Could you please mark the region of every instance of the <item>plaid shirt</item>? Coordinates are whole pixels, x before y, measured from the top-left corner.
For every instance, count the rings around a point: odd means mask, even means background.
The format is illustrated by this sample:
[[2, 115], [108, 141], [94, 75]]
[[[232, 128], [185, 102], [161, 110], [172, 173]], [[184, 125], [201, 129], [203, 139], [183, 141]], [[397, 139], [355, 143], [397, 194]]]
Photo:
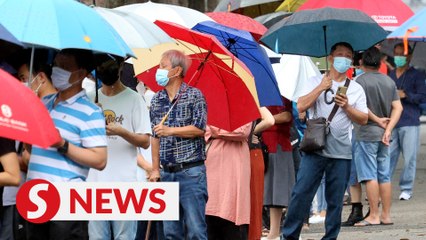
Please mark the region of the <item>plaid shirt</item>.
[[[172, 102], [170, 102], [169, 97], [165, 89], [160, 91], [152, 98], [150, 110], [151, 124], [152, 129], [159, 124], [183, 90], [183, 92], [177, 103], [173, 108], [164, 124], [170, 127], [182, 127], [191, 125], [203, 130], [206, 128], [207, 114], [207, 106], [203, 95], [198, 89], [191, 87], [186, 88], [188, 84], [182, 83], [178, 92]], [[172, 136], [160, 137], [160, 164], [192, 162], [202, 161], [206, 159], [205, 148], [205, 142], [203, 137], [189, 138], [184, 138]], [[158, 138], [158, 137], [153, 130], [152, 136]]]

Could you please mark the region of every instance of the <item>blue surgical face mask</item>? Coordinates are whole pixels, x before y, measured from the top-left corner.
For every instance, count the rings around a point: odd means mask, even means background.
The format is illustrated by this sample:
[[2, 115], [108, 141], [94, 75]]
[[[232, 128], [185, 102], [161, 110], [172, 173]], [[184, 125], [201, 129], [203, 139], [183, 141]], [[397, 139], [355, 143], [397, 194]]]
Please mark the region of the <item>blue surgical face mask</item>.
[[156, 77], [156, 80], [157, 84], [163, 87], [165, 87], [168, 83], [170, 79], [169, 80], [168, 73], [169, 71], [165, 69], [157, 69], [155, 77]]
[[352, 60], [345, 57], [334, 57], [334, 61], [333, 63], [334, 69], [340, 73], [344, 73], [350, 68], [352, 61]]
[[364, 71], [362, 69], [358, 68], [356, 68], [355, 71], [356, 76], [358, 76], [364, 73]]
[[399, 67], [404, 67], [402, 66], [406, 65], [407, 61], [406, 56], [394, 56], [394, 60], [396, 67], [401, 68]]

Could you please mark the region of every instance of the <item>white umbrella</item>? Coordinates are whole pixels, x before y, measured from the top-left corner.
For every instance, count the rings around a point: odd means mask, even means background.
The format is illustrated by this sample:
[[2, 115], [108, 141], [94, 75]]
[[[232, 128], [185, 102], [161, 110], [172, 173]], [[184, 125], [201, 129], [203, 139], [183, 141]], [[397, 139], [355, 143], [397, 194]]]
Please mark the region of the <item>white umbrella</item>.
[[108, 9], [99, 7], [94, 7], [95, 10], [113, 27], [131, 49], [146, 48], [150, 48], [156, 45], [164, 43], [169, 43], [174, 42], [163, 30], [153, 23], [142, 17], [136, 14], [112, 9]]
[[295, 101], [301, 96], [305, 95], [306, 93], [304, 86], [308, 85], [308, 82], [311, 77], [322, 75], [318, 69], [309, 57], [305, 56], [293, 55], [284, 54], [281, 59], [280, 63], [272, 64], [273, 69], [275, 73], [280, 91], [283, 96], [290, 100]]
[[200, 22], [207, 21], [215, 21], [203, 13], [192, 9], [175, 5], [155, 3], [150, 1], [145, 3], [127, 5], [116, 8], [118, 10], [137, 14], [153, 22], [156, 20], [160, 20], [172, 22], [179, 24], [188, 28], [191, 28]]

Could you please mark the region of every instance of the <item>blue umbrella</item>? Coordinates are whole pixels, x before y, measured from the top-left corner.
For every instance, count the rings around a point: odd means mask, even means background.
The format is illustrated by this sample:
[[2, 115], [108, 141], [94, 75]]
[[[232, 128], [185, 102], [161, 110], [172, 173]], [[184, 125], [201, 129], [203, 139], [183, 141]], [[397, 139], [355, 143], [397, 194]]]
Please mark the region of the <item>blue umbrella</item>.
[[22, 43], [21, 43], [1, 24], [0, 25], [0, 39], [17, 45], [23, 46]]
[[353, 9], [340, 9], [327, 7], [313, 10], [305, 10], [299, 11], [275, 24], [265, 33], [261, 40], [264, 44], [277, 52], [290, 54], [303, 55], [315, 57], [322, 57], [329, 54], [331, 46], [339, 42], [346, 42], [352, 45], [355, 51], [365, 50], [386, 38], [387, 32], [374, 21], [371, 17], [360, 11]]
[[210, 21], [206, 21], [197, 24], [193, 29], [203, 33], [214, 35], [224, 46], [247, 66], [254, 76], [256, 88], [258, 95], [260, 106], [282, 106], [282, 101], [275, 75], [267, 55], [263, 48], [255, 41], [249, 32], [232, 28]]
[[394, 31], [386, 37], [389, 39], [403, 39], [405, 38], [410, 41], [421, 42], [426, 42], [426, 8], [425, 8], [410, 18]]
[[73, 0], [0, 0], [0, 23], [4, 25], [17, 39], [23, 43], [34, 46], [40, 46], [58, 49], [73, 48], [90, 50], [100, 52], [108, 53], [120, 56], [133, 56], [132, 52], [118, 34], [96, 11], [85, 5]]

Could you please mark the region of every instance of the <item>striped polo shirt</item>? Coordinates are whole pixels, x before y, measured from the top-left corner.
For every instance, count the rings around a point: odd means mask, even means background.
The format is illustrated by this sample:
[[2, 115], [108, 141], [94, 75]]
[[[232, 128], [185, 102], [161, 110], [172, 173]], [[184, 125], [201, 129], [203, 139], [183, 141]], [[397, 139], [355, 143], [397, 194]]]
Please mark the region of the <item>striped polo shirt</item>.
[[[58, 94], [49, 95], [42, 99], [48, 109], [56, 127], [60, 132], [61, 136], [75, 146], [86, 148], [103, 147], [107, 147], [105, 124], [105, 120], [101, 109], [89, 100], [84, 90], [67, 100], [59, 102], [55, 107], [54, 104]], [[89, 171], [89, 167], [77, 163], [66, 156], [59, 153], [56, 148], [50, 148], [44, 149], [37, 146], [33, 145], [28, 170], [27, 180], [36, 179], [44, 179], [53, 182], [85, 181]]]

